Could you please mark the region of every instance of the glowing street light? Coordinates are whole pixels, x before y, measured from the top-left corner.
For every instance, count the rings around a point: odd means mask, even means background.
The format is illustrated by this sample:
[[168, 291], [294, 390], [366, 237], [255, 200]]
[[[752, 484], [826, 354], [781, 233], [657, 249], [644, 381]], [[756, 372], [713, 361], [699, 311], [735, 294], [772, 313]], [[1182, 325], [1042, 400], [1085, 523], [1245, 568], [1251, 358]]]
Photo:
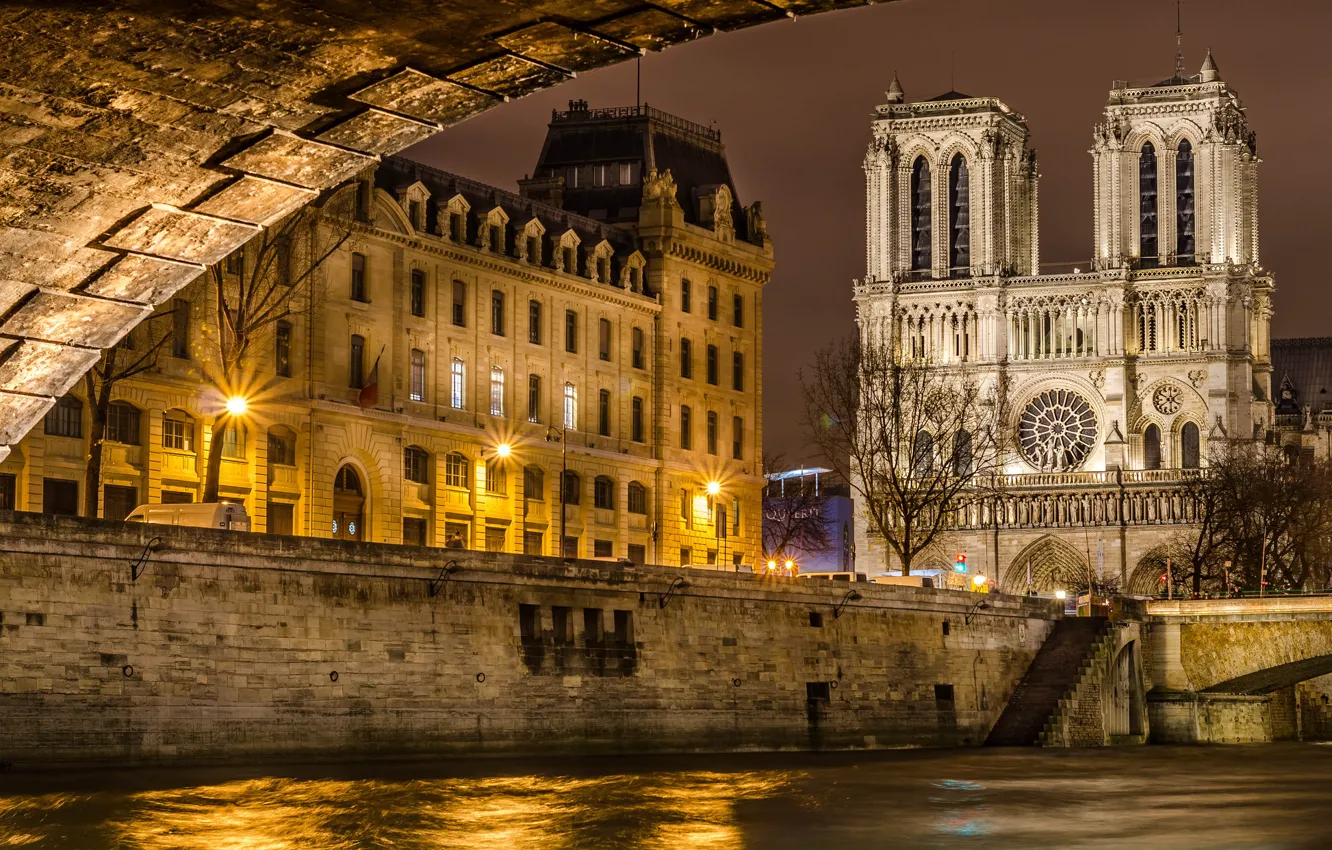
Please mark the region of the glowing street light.
[[502, 459], [506, 459], [510, 457], [512, 452], [512, 447], [508, 442], [502, 443], [496, 446], [495, 451], [497, 456]]
[[767, 561], [767, 569], [769, 573], [775, 572], [777, 566], [777, 562], [771, 559]]
[[225, 406], [228, 413], [233, 416], [238, 416], [242, 415], [246, 412], [248, 405], [247, 400], [242, 396], [237, 395], [227, 399]]
[[986, 581], [986, 577], [978, 574], [979, 575], [974, 576], [972, 580], [973, 585], [977, 588], [982, 587]]
[[1059, 600], [1066, 600], [1067, 594], [1065, 590], [1060, 589], [1055, 591], [1055, 598]]
[[721, 492], [721, 484], [717, 481], [714, 480], [707, 483], [706, 488], [707, 494], [712, 497], [716, 497]]

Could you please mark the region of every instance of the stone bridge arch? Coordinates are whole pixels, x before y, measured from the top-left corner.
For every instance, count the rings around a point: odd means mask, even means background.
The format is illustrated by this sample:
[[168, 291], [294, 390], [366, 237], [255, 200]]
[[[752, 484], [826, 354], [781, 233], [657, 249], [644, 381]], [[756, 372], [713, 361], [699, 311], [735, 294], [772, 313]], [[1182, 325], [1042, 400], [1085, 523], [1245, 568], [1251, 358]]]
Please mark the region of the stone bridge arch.
[[403, 0], [389, 5], [318, 0], [296, 4], [222, 0], [206, 4], [133, 0], [112, 4], [14, 0], [0, 7], [0, 114], [19, 116], [0, 143], [8, 178], [0, 187], [0, 454], [0, 460], [95, 361], [158, 305], [273, 223], [378, 161], [494, 105], [564, 82], [577, 74], [722, 31], [868, 4], [871, 0], [544, 0], [510, 5], [482, 0]]

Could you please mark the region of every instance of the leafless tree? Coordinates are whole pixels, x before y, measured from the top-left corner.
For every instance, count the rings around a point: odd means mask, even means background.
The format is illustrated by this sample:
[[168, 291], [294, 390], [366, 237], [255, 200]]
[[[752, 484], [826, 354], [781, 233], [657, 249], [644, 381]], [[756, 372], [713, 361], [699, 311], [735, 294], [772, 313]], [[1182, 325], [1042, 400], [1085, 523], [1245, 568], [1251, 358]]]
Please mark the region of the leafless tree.
[[811, 365], [801, 370], [806, 430], [825, 463], [849, 483], [862, 513], [909, 575], [914, 560], [939, 540], [958, 515], [994, 496], [1004, 454], [1004, 386], [984, 387], [964, 369], [905, 357], [892, 338], [852, 338], [833, 343], [817, 353]]
[[[811, 554], [826, 552], [831, 544], [827, 517], [823, 514], [829, 499], [805, 477], [779, 483], [769, 482], [764, 496], [762, 528], [764, 551], [769, 557], [781, 560], [791, 557], [795, 551]], [[765, 475], [782, 471], [782, 457], [764, 454], [763, 467]]]
[[[226, 397], [246, 390], [246, 372], [273, 342], [277, 322], [313, 313], [322, 293], [319, 271], [351, 235], [343, 219], [329, 216], [313, 206], [300, 211], [267, 228], [242, 250], [240, 266], [229, 271], [226, 263], [211, 267], [209, 293], [213, 303], [207, 311], [210, 320], [203, 325], [204, 337], [211, 348], [209, 363], [217, 373], [210, 376]], [[207, 461], [203, 502], [217, 502], [225, 431], [231, 424], [232, 415], [224, 407], [214, 419]]]
[[171, 311], [154, 314], [133, 329], [115, 346], [104, 351], [98, 361], [84, 376], [85, 388], [89, 404], [91, 421], [88, 460], [85, 475], [85, 516], [97, 517], [101, 484], [102, 461], [108, 418], [116, 384], [156, 367], [161, 350], [172, 340]]

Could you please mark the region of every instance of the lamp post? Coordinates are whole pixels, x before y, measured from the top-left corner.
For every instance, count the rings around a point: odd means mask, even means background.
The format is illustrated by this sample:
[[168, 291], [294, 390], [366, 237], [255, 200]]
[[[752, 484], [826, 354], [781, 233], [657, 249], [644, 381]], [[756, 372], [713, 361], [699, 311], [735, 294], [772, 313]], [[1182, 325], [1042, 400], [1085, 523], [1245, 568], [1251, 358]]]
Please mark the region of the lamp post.
[[554, 441], [553, 434], [558, 430], [562, 447], [562, 467], [559, 488], [561, 513], [559, 546], [561, 558], [565, 557], [566, 506], [566, 495], [565, 491], [567, 479], [567, 425], [563, 425], [558, 429], [553, 426], [548, 426], [546, 439], [549, 443]]
[[709, 498], [714, 529], [714, 538], [717, 548], [717, 562], [714, 566], [720, 568], [724, 561], [725, 517], [719, 523], [719, 507], [716, 502], [721, 490], [721, 483], [714, 479], [706, 483], [706, 492]]

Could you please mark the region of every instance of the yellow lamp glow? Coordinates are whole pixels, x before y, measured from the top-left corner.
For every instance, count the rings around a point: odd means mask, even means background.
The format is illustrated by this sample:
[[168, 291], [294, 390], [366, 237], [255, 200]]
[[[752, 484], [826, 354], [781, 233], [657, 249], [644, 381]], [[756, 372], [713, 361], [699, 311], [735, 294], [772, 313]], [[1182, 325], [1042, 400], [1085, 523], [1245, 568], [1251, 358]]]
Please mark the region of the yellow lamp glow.
[[785, 566], [788, 570], [794, 567], [794, 561], [790, 559], [785, 561]]
[[511, 444], [506, 443], [501, 443], [496, 448], [496, 455], [501, 458], [506, 458], [510, 457], [512, 450]]
[[720, 483], [716, 481], [710, 481], [707, 485], [706, 489], [708, 496], [716, 496], [720, 493], [721, 487]]
[[974, 576], [972, 581], [975, 586], [979, 587], [985, 584], [986, 580], [985, 576], [981, 575]]
[[1059, 600], [1065, 600], [1067, 596], [1066, 591], [1062, 590], [1055, 590], [1055, 598]]
[[775, 560], [769, 560], [767, 563], [767, 569], [770, 571], [775, 571], [777, 564]]
[[242, 415], [246, 412], [248, 405], [246, 399], [241, 396], [233, 396], [228, 398], [225, 405], [228, 413], [234, 416]]

